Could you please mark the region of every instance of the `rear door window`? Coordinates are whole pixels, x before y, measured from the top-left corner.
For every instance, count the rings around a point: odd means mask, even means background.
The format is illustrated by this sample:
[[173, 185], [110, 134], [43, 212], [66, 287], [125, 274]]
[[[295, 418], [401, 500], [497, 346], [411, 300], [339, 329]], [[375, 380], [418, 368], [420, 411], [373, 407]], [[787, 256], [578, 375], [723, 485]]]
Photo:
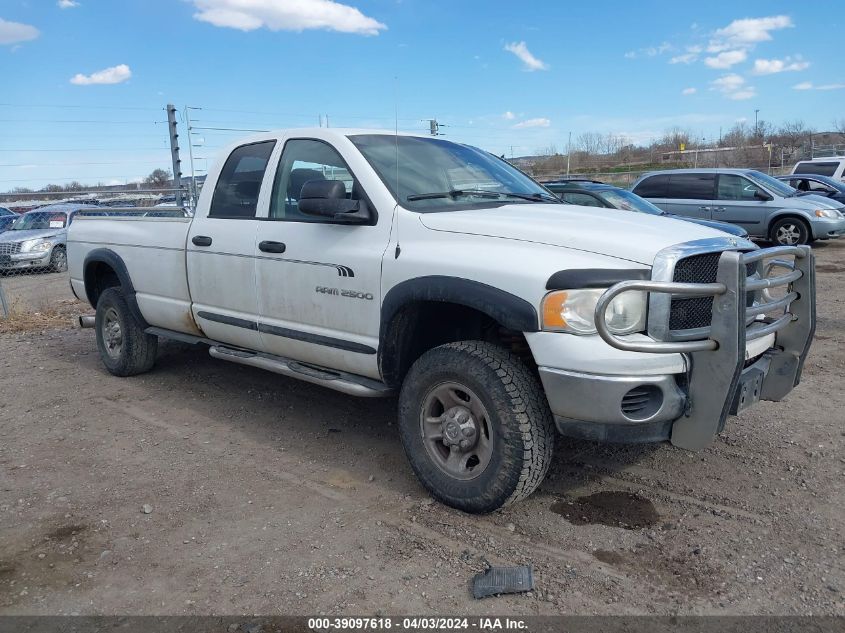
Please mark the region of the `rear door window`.
[[227, 159], [216, 184], [209, 214], [209, 218], [254, 218], [256, 214], [258, 199], [263, 178], [269, 159], [275, 145], [275, 141], [266, 141], [237, 147]]
[[671, 174], [669, 178], [668, 193], [667, 197], [674, 199], [683, 199], [712, 200], [715, 196], [715, 174], [703, 173], [698, 174], [694, 173], [684, 173], [682, 174]]
[[829, 176], [833, 176], [840, 164], [839, 162], [828, 162], [806, 161], [797, 164], [794, 170], [794, 173], [799, 174], [811, 174]]
[[665, 174], [661, 174], [648, 177], [641, 181], [635, 188], [633, 192], [638, 195], [645, 198], [668, 198], [668, 190], [669, 176]]

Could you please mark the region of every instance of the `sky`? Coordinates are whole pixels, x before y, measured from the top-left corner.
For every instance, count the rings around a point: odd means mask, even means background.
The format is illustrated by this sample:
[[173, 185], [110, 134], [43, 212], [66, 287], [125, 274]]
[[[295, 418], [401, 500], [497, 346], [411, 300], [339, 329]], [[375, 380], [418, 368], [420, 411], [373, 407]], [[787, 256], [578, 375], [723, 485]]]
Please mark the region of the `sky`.
[[[114, 184], [136, 180], [158, 167], [170, 168], [165, 103], [176, 104], [182, 137], [187, 134], [186, 115], [191, 118], [195, 173], [204, 173], [220, 148], [253, 130], [311, 126], [394, 128], [422, 133], [434, 117], [447, 137], [508, 156], [533, 154], [550, 147], [565, 153], [570, 133], [595, 132], [621, 134], [636, 143], [647, 143], [672, 127], [688, 128], [699, 138], [713, 139], [739, 121], [753, 123], [755, 115], [774, 124], [799, 119], [821, 131], [845, 116], [845, 65], [839, 45], [845, 30], [845, 2], [825, 0], [812, 4], [776, 0], [696, 3], [645, 0], [623, 2], [375, 0], [0, 0], [0, 191], [72, 181]], [[183, 172], [191, 171], [183, 141]]]

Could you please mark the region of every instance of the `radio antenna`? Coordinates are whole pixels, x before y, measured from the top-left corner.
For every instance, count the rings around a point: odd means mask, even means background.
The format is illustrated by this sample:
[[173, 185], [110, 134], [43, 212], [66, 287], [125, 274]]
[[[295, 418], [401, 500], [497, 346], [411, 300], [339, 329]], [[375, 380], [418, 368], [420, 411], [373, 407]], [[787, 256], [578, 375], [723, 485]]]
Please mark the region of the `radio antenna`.
[[398, 104], [399, 82], [398, 76], [394, 76], [394, 125], [395, 153], [395, 165], [396, 179], [395, 183], [396, 201], [396, 205], [394, 212], [396, 231], [396, 238], [395, 259], [398, 259], [401, 252], [399, 240], [399, 230], [400, 186], [399, 153], [398, 124]]

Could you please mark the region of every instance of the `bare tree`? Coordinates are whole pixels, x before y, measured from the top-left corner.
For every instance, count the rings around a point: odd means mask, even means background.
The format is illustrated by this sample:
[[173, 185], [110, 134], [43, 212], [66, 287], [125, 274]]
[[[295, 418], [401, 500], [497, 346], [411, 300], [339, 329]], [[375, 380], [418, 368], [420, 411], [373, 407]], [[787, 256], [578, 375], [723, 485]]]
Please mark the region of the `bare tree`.
[[148, 176], [144, 178], [143, 183], [151, 188], [165, 188], [169, 183], [172, 177], [171, 172], [170, 171], [158, 168], [151, 172]]

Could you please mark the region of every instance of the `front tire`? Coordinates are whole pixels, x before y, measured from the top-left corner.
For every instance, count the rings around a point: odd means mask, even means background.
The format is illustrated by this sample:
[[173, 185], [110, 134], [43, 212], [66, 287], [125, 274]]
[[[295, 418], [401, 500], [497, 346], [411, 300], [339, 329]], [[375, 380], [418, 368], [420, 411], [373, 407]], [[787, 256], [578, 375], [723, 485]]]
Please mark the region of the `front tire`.
[[103, 291], [98, 300], [95, 321], [95, 328], [98, 350], [103, 363], [109, 372], [116, 376], [125, 377], [147, 372], [154, 366], [157, 350], [157, 337], [145, 333], [143, 326], [131, 311], [120, 289], [112, 287]]
[[50, 270], [57, 273], [66, 272], [68, 269], [67, 253], [64, 247], [58, 246], [52, 250], [50, 261]]
[[432, 495], [447, 505], [472, 513], [490, 512], [529, 496], [544, 479], [551, 461], [555, 434], [551, 413], [544, 393], [538, 381], [521, 360], [503, 348], [486, 342], [466, 341], [439, 346], [425, 353], [414, 363], [404, 381], [399, 398], [399, 429], [405, 452], [416, 475]]
[[796, 218], [788, 217], [776, 221], [772, 226], [770, 232], [770, 237], [771, 241], [780, 246], [805, 245], [813, 241], [808, 225], [803, 221]]

